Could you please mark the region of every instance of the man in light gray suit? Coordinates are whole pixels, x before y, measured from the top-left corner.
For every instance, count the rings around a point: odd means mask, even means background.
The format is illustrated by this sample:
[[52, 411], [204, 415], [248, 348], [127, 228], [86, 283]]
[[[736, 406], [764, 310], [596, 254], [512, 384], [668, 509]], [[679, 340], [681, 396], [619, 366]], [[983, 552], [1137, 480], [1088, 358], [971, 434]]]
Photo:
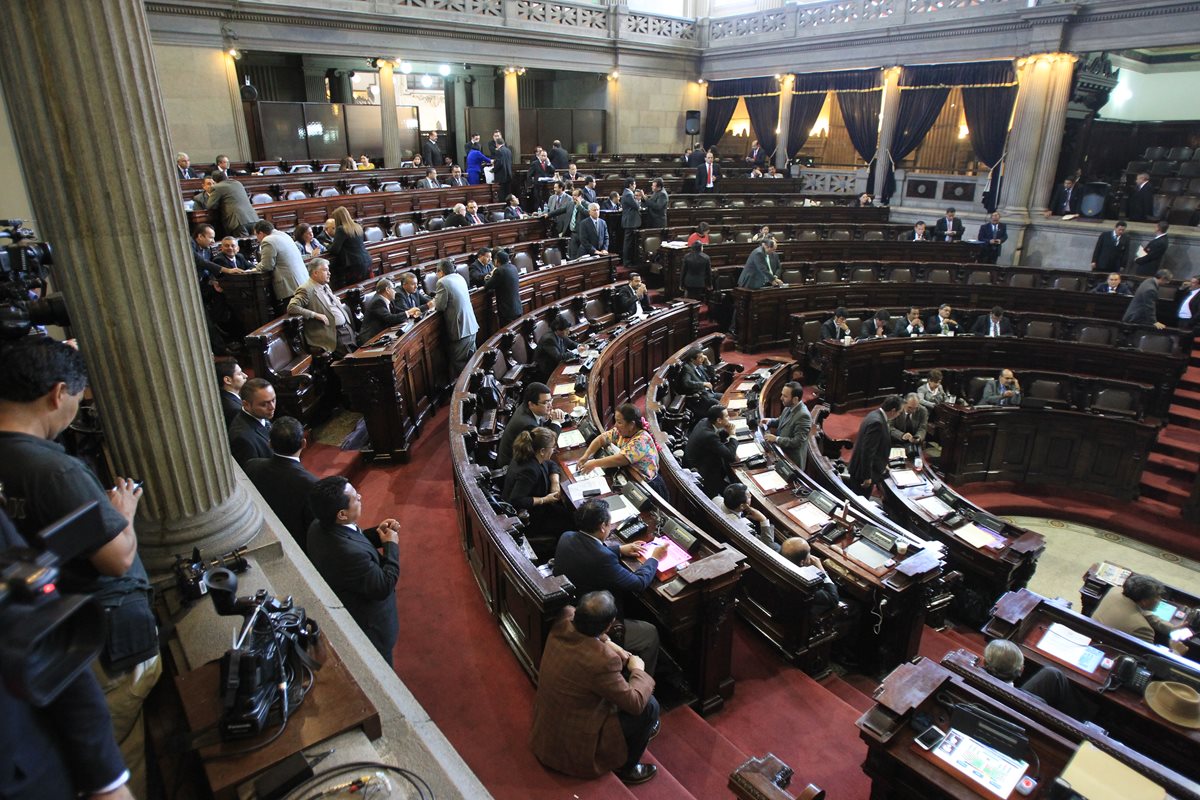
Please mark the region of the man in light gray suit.
[[438, 266], [438, 280], [434, 300], [434, 308], [443, 314], [443, 323], [449, 345], [450, 376], [452, 380], [456, 379], [475, 350], [479, 326], [473, 311], [466, 280], [456, 273], [454, 263], [448, 259], [443, 259]]
[[417, 188], [422, 189], [437, 189], [441, 187], [441, 183], [437, 176], [435, 168], [431, 167], [426, 170], [426, 177], [417, 183]]
[[778, 418], [763, 420], [761, 424], [765, 431], [764, 437], [768, 442], [775, 443], [796, 466], [803, 470], [806, 462], [812, 420], [810, 412], [803, 402], [803, 386], [798, 382], [792, 381], [785, 384], [781, 392], [782, 413]]
[[216, 184], [208, 196], [205, 208], [220, 214], [222, 227], [222, 236], [246, 236], [250, 228], [259, 218], [252, 205], [245, 189], [239, 182], [228, 178], [225, 173], [217, 171], [212, 177]]
[[274, 291], [277, 302], [281, 304], [289, 301], [296, 291], [308, 278], [308, 271], [304, 263], [302, 255], [292, 239], [282, 232], [276, 230], [270, 221], [260, 220], [254, 223], [254, 233], [259, 242], [259, 264], [251, 271], [272, 273]]
[[354, 342], [354, 333], [350, 323], [350, 314], [348, 309], [334, 294], [329, 285], [330, 277], [330, 266], [328, 260], [321, 258], [314, 258], [309, 261], [310, 279], [298, 288], [288, 304], [287, 315], [304, 317], [303, 335], [307, 344], [311, 347], [330, 352], [337, 358], [346, 356]]
[[776, 254], [776, 241], [772, 236], [763, 240], [762, 245], [751, 253], [738, 279], [738, 286], [753, 289], [759, 289], [771, 285], [781, 285], [779, 258]]

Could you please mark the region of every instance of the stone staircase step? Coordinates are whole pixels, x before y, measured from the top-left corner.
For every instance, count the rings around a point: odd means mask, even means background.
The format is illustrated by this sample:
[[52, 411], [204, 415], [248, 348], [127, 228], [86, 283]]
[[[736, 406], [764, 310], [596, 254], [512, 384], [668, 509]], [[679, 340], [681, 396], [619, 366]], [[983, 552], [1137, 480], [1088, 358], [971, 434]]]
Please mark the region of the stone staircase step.
[[1195, 459], [1182, 458], [1161, 452], [1151, 452], [1148, 458], [1146, 470], [1159, 474], [1187, 479], [1193, 477], [1200, 466], [1200, 462]]
[[727, 784], [729, 774], [748, 759], [749, 755], [745, 753], [689, 707], [684, 706], [672, 710], [663, 717], [661, 734], [651, 744], [649, 749], [654, 758], [687, 790], [698, 798], [714, 798], [728, 796]]
[[1168, 477], [1150, 472], [1143, 472], [1141, 483], [1141, 494], [1146, 497], [1164, 502], [1168, 504], [1180, 507], [1189, 498], [1191, 488], [1190, 481]]
[[1187, 427], [1200, 429], [1200, 408], [1196, 408], [1176, 403], [1171, 406], [1169, 410], [1168, 419], [1170, 423]]

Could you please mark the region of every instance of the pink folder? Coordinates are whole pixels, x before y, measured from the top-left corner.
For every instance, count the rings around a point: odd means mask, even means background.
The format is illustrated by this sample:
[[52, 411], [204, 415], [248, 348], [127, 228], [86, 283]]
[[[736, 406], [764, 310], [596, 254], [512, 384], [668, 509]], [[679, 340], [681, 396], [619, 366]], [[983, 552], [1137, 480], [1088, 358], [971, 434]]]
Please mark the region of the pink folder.
[[688, 563], [692, 560], [690, 555], [673, 541], [666, 537], [658, 537], [649, 543], [647, 549], [652, 550], [660, 544], [667, 544], [667, 551], [657, 566], [657, 574], [660, 578], [670, 571]]

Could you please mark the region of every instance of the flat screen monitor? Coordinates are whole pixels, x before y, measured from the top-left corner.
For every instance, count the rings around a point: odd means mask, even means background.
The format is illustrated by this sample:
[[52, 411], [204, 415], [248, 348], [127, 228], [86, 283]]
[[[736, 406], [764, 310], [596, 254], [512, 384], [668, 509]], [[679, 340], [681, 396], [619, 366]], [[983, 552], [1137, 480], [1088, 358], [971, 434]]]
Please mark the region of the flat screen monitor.
[[1159, 601], [1152, 613], [1164, 621], [1168, 622], [1172, 620], [1178, 610], [1176, 606], [1165, 601]]

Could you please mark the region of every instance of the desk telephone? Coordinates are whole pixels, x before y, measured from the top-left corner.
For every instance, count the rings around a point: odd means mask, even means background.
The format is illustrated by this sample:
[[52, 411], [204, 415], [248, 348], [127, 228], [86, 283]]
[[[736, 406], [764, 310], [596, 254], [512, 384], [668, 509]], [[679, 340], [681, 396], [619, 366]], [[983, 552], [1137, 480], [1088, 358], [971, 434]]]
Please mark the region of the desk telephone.
[[942, 521], [943, 524], [950, 528], [956, 528], [960, 527], [966, 523], [966, 520], [963, 516], [956, 512], [952, 512], [944, 517]]
[[1101, 687], [1100, 692], [1114, 690], [1122, 686], [1127, 686], [1140, 695], [1144, 693], [1147, 686], [1154, 676], [1138, 659], [1128, 655], [1122, 655], [1117, 658], [1105, 684]]
[[617, 536], [624, 542], [628, 542], [644, 533], [648, 527], [646, 523], [636, 516], [628, 520], [619, 527], [616, 531]]

